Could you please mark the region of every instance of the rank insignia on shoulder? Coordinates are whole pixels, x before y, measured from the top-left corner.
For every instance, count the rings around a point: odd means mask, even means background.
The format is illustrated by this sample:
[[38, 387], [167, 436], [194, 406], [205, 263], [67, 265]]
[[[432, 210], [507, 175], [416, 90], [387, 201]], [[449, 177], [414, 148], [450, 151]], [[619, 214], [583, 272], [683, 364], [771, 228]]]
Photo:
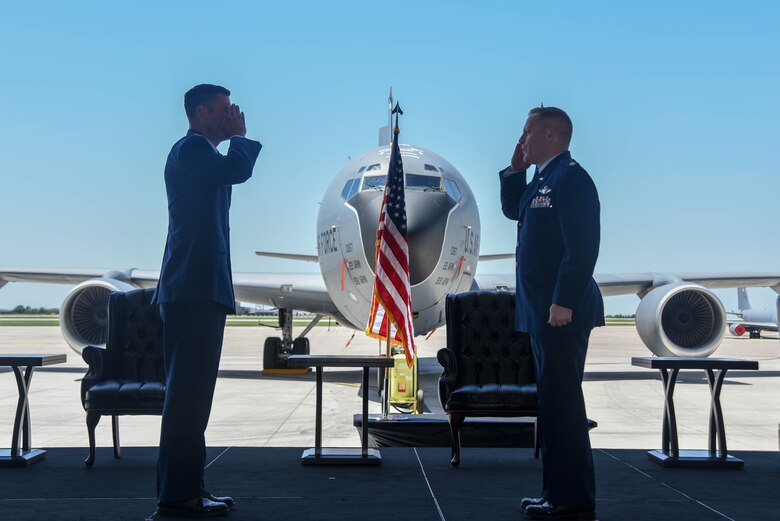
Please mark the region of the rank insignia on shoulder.
[[539, 193], [545, 195], [551, 192], [551, 189], [547, 186], [545, 185], [543, 188], [539, 189]]
[[536, 197], [531, 201], [530, 208], [550, 208], [554, 205], [552, 205], [551, 196], [541, 195]]

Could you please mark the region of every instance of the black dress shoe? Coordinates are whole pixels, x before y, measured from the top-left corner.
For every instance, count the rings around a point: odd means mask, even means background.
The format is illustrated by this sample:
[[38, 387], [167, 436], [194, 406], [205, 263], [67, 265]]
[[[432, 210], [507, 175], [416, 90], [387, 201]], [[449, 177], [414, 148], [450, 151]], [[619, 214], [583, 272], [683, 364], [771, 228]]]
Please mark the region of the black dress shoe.
[[526, 497], [521, 500], [521, 506], [524, 511], [531, 505], [539, 505], [543, 504], [546, 500], [542, 497]]
[[157, 514], [161, 516], [186, 517], [213, 517], [227, 514], [228, 508], [225, 503], [213, 501], [207, 498], [197, 497], [189, 500], [178, 502], [158, 502]]
[[204, 491], [201, 497], [209, 500], [215, 502], [224, 503], [229, 509], [233, 509], [236, 504], [232, 497], [228, 496], [221, 497], [212, 495], [210, 492]]
[[532, 519], [546, 519], [560, 521], [592, 521], [596, 520], [595, 509], [587, 507], [571, 507], [560, 505], [553, 505], [546, 501], [542, 504], [530, 505], [525, 509], [526, 516]]

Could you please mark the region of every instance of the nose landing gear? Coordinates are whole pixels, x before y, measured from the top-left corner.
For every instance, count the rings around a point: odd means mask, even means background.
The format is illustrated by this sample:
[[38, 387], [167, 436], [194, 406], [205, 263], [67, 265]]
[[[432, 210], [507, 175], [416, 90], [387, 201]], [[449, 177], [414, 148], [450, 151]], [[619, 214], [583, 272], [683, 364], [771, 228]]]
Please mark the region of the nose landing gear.
[[323, 315], [317, 314], [298, 337], [293, 340], [293, 309], [279, 308], [279, 325], [283, 337], [270, 337], [265, 339], [263, 358], [263, 374], [305, 374], [309, 368], [289, 368], [286, 363], [290, 355], [297, 354], [310, 354], [310, 346], [309, 339], [304, 336], [318, 323]]

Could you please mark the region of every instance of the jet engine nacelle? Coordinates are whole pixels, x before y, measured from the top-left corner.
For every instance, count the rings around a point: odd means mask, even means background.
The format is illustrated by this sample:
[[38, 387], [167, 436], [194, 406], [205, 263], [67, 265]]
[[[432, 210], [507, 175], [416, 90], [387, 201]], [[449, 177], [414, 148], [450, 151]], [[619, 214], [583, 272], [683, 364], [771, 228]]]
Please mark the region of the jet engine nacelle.
[[104, 347], [107, 339], [108, 319], [108, 297], [114, 291], [126, 291], [137, 288], [131, 284], [111, 278], [98, 278], [85, 281], [73, 288], [66, 296], [62, 304], [60, 312], [60, 326], [64, 339], [73, 350], [80, 354], [85, 346], [91, 345]]
[[726, 314], [722, 303], [712, 292], [697, 284], [685, 282], [678, 282], [657, 287], [648, 293], [640, 302], [637, 309], [636, 326], [641, 339], [652, 352], [659, 356], [679, 356], [706, 357], [710, 355], [718, 348], [726, 328]]
[[743, 336], [746, 331], [746, 329], [744, 325], [738, 323], [734, 323], [729, 326], [729, 331], [732, 335], [737, 336]]

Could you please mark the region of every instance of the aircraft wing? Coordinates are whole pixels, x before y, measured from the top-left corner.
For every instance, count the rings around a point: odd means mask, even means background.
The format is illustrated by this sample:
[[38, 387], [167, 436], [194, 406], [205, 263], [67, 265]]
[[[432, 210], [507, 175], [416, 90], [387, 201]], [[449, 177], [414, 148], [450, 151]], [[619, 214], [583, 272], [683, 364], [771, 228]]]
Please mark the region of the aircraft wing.
[[[770, 287], [780, 295], [780, 272], [702, 272], [660, 273], [649, 272], [645, 273], [599, 274], [593, 276], [604, 296], [630, 295], [631, 294], [642, 295], [655, 287], [670, 283], [681, 281], [693, 282], [708, 288], [761, 287]], [[515, 275], [478, 275], [475, 278], [476, 287], [483, 289], [515, 289]]]
[[778, 325], [774, 323], [768, 322], [750, 322], [739, 320], [729, 320], [728, 323], [729, 325], [734, 324], [740, 324], [748, 328], [755, 328], [764, 330], [769, 331], [778, 331]]
[[[287, 307], [302, 311], [327, 314], [339, 318], [340, 314], [328, 293], [320, 274], [290, 273], [233, 273], [235, 297], [240, 301], [277, 307]], [[122, 281], [140, 287], [156, 287], [160, 271], [132, 269], [117, 270], [104, 269], [14, 268], [0, 268], [0, 287], [9, 282], [76, 284], [95, 279], [109, 279]]]
[[89, 269], [33, 268], [0, 268], [0, 284], [11, 282], [21, 282], [71, 284], [77, 284], [93, 278], [97, 278], [114, 274], [121, 273], [126, 277], [128, 273], [134, 270]]

